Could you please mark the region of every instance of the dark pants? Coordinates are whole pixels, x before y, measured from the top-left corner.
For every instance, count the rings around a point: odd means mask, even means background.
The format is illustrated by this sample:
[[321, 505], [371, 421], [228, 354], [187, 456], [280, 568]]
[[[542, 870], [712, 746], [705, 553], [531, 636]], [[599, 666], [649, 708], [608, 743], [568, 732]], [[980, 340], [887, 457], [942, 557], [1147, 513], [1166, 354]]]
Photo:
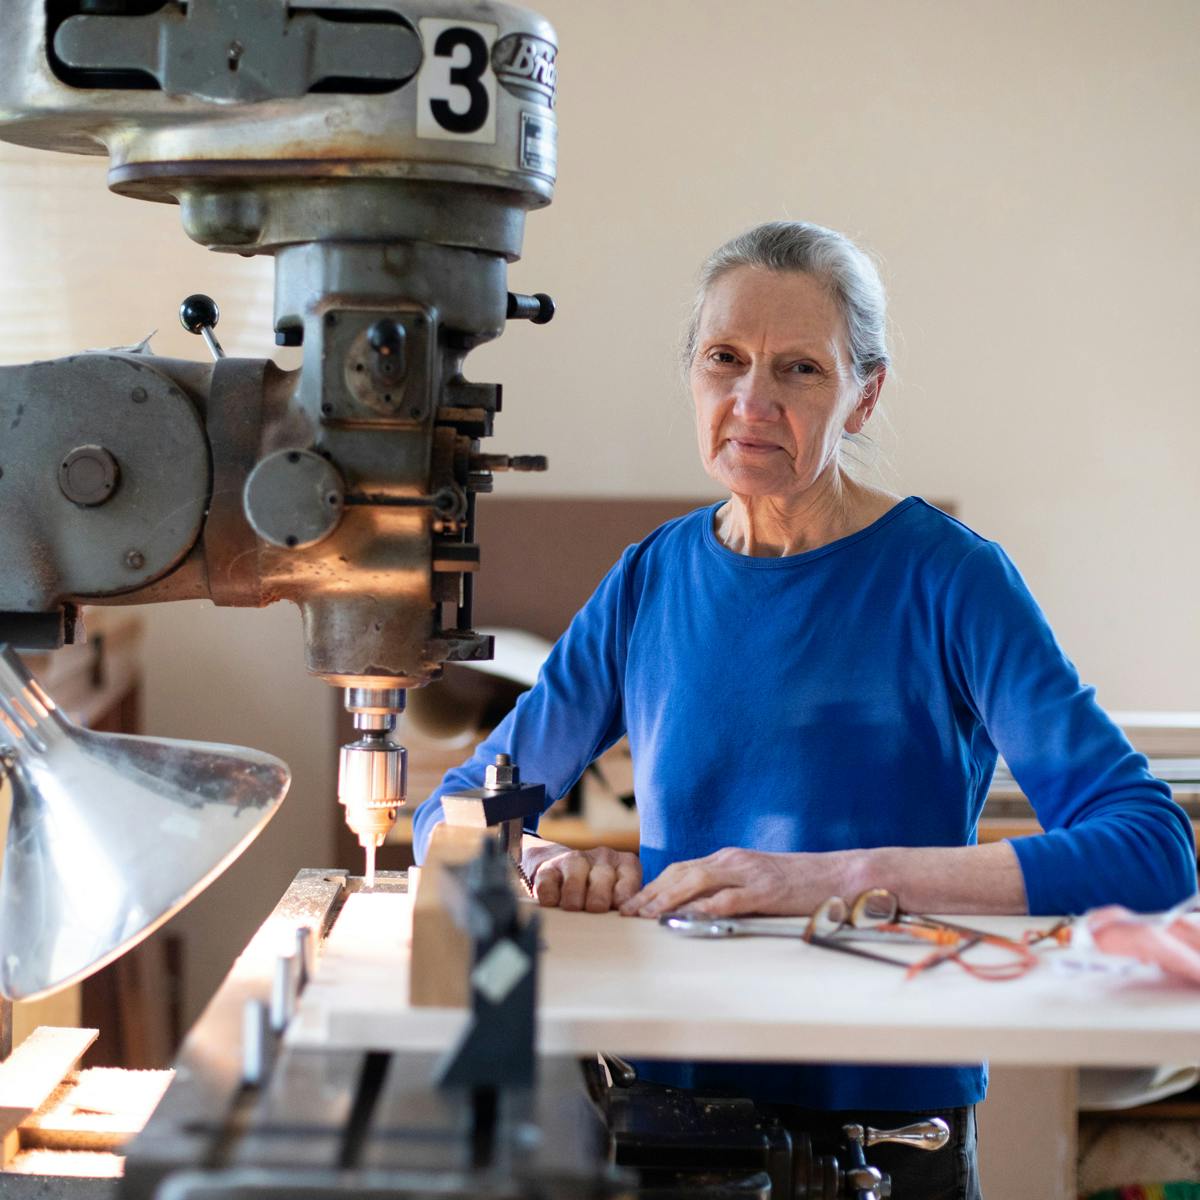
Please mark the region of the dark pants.
[[892, 1177], [892, 1200], [982, 1200], [977, 1161], [977, 1131], [974, 1106], [924, 1111], [812, 1111], [786, 1105], [761, 1105], [786, 1127], [810, 1133], [815, 1154], [834, 1154], [843, 1142], [842, 1127], [854, 1123], [881, 1129], [893, 1129], [935, 1116], [941, 1116], [950, 1126], [950, 1141], [937, 1151], [925, 1151], [901, 1145], [888, 1144], [872, 1147], [866, 1153], [868, 1163]]

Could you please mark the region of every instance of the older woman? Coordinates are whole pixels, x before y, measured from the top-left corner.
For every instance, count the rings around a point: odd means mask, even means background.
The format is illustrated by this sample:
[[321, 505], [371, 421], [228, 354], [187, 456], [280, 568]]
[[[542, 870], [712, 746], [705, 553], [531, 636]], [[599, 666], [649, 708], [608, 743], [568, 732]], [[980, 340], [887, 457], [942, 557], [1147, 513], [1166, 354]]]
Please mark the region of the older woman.
[[[572, 851], [529, 837], [525, 861], [542, 904], [651, 917], [682, 906], [713, 913], [805, 913], [827, 897], [887, 886], [910, 911], [1064, 914], [1115, 901], [1147, 911], [1168, 906], [1196, 890], [1191, 825], [1078, 677], [1004, 551], [916, 497], [904, 499], [853, 480], [841, 462], [841, 446], [872, 418], [888, 368], [883, 288], [869, 259], [842, 235], [807, 223], [777, 222], [755, 228], [716, 250], [704, 267], [685, 351], [702, 462], [730, 497], [662, 526], [623, 554], [554, 649], [537, 683], [466, 765], [452, 772], [415, 817], [419, 851], [440, 814], [439, 794], [478, 785], [495, 753], [510, 753], [555, 798], [567, 791], [591, 760], [628, 733], [641, 823], [641, 852]], [[985, 1094], [986, 1068], [643, 1063], [644, 1076], [683, 1086], [735, 1089], [765, 1101], [834, 1112], [953, 1110], [959, 1154], [907, 1155], [915, 1170], [958, 1170], [951, 1195], [974, 1195], [970, 1107]], [[1045, 834], [987, 846], [972, 844], [999, 750], [1035, 807]]]

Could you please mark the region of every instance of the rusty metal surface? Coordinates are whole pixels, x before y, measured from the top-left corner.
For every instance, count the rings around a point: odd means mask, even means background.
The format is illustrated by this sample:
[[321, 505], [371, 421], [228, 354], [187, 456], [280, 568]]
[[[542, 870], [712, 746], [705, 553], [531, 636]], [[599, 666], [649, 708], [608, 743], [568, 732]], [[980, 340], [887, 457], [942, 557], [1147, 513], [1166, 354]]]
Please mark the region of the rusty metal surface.
[[262, 601], [258, 558], [259, 541], [246, 518], [242, 502], [242, 488], [260, 453], [264, 404], [252, 401], [265, 393], [267, 374], [279, 371], [267, 362], [224, 358], [214, 363], [206, 423], [213, 456], [212, 496], [205, 530], [204, 553], [210, 596], [217, 605], [256, 605]]

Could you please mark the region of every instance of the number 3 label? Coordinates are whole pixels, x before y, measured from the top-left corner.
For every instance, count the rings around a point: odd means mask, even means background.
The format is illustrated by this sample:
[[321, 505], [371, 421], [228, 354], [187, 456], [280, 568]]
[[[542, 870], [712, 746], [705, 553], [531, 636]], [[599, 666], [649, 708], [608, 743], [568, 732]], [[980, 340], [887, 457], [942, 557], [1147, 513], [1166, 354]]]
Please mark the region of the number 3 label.
[[496, 102], [496, 78], [491, 67], [491, 53], [497, 34], [496, 25], [468, 21], [425, 18], [418, 21], [426, 56], [417, 79], [417, 137], [489, 143], [496, 142], [495, 106]]

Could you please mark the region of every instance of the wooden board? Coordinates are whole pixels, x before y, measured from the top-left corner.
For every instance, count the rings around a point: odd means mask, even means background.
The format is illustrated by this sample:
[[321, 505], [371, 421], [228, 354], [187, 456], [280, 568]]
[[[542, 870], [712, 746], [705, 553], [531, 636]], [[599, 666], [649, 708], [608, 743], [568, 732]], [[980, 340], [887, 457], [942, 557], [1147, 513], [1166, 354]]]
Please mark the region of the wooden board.
[[434, 828], [424, 866], [413, 874], [415, 882], [410, 903], [411, 955], [414, 968], [409, 975], [409, 1002], [415, 1006], [462, 1006], [468, 1002], [468, 972], [471, 952], [469, 938], [453, 919], [445, 904], [443, 868], [462, 865], [477, 855], [488, 832], [485, 828], [466, 828], [442, 823]]
[[[980, 982], [949, 964], [909, 981], [902, 971], [790, 940], [757, 938], [700, 941], [682, 938], [651, 921], [542, 909], [545, 950], [541, 971], [540, 1044], [545, 1051], [585, 1054], [601, 1049], [628, 1056], [778, 1061], [965, 1062], [984, 1060], [1018, 1065], [1127, 1065], [1194, 1060], [1200, 1051], [1200, 991], [1163, 980], [1085, 977], [1060, 972], [1052, 966], [1053, 950], [1033, 973], [1016, 982]], [[341, 1048], [430, 1049], [450, 1044], [465, 1020], [462, 1009], [412, 1007], [408, 1001], [409, 952], [405, 940], [406, 896], [363, 893], [350, 897], [331, 933], [316, 978], [306, 991], [288, 1036], [290, 1044]], [[1033, 923], [1027, 918], [972, 918], [998, 931], [1016, 933]]]
[[78, 1029], [43, 1026], [34, 1031], [0, 1066], [0, 1137], [3, 1141], [3, 1161], [7, 1162], [18, 1150], [17, 1130], [21, 1123], [42, 1107], [76, 1065], [98, 1034], [96, 1029]]
[[130, 1071], [112, 1068], [91, 1068], [59, 1086], [45, 1104], [23, 1122], [19, 1130], [21, 1147], [25, 1150], [34, 1148], [79, 1151], [112, 1151], [122, 1147], [142, 1130], [174, 1075], [172, 1070]]

